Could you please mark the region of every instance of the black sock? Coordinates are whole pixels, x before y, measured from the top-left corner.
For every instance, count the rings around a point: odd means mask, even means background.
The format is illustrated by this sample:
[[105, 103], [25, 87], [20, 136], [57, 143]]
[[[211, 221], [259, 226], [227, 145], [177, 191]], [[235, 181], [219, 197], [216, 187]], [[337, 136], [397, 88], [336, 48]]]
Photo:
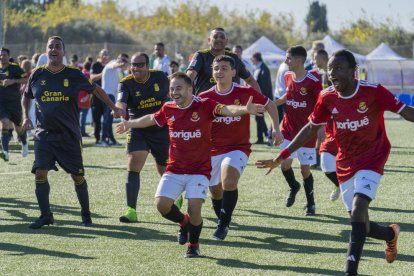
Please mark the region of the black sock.
[[229, 226], [231, 220], [232, 214], [237, 203], [238, 197], [238, 191], [237, 189], [233, 191], [228, 191], [224, 190], [223, 193], [222, 208], [220, 214], [219, 225], [222, 226]]
[[22, 144], [25, 145], [27, 144], [27, 133], [28, 132], [24, 131], [20, 134], [19, 133], [19, 137]]
[[140, 176], [139, 172], [129, 171], [128, 171], [127, 175], [126, 188], [126, 192], [127, 206], [136, 209], [138, 195], [140, 187]]
[[215, 199], [211, 198], [213, 208], [218, 219], [220, 219], [220, 215], [222, 206], [222, 201], [224, 200], [220, 199]]
[[357, 275], [358, 266], [360, 258], [362, 254], [363, 246], [365, 242], [366, 236], [366, 227], [364, 222], [351, 222], [352, 227], [347, 255], [347, 260], [346, 264], [345, 273], [352, 275]]
[[389, 241], [393, 239], [395, 235], [395, 234], [392, 228], [388, 226], [382, 226], [374, 222], [370, 221], [370, 232], [366, 235], [369, 237], [370, 237], [381, 240]]
[[320, 166], [321, 161], [321, 157], [319, 153], [319, 148], [316, 148], [316, 166]]
[[167, 219], [173, 222], [180, 223], [184, 218], [184, 214], [182, 213], [181, 212], [175, 204], [173, 204], [171, 208], [170, 212], [166, 213], [168, 214], [162, 215], [162, 216]]
[[203, 225], [203, 222], [199, 223], [201, 224], [197, 226], [192, 225], [190, 221], [189, 226], [189, 240], [190, 244], [195, 244], [199, 242], [199, 239]]
[[308, 178], [304, 179], [304, 187], [308, 206], [315, 205], [314, 198], [314, 191], [313, 186], [314, 180], [312, 174], [310, 174]]
[[7, 129], [3, 129], [1, 132], [1, 140], [3, 151], [7, 151], [8, 153], [9, 149], [9, 143], [10, 139], [9, 130]]
[[325, 173], [325, 174], [330, 181], [337, 187], [339, 187], [339, 183], [338, 181], [336, 172], [328, 172], [330, 173]]
[[50, 186], [47, 180], [43, 180], [45, 181], [36, 181], [36, 187], [35, 192], [37, 199], [40, 211], [41, 211], [41, 215], [50, 216], [51, 214], [50, 206], [49, 202], [49, 198]]
[[81, 208], [81, 210], [82, 216], [89, 217], [90, 215], [89, 203], [89, 199], [88, 188], [86, 180], [85, 179], [79, 184], [75, 184], [75, 189]]
[[295, 178], [294, 172], [292, 168], [289, 168], [289, 169], [285, 171], [283, 169], [282, 172], [288, 184], [291, 189], [298, 189], [300, 186], [297, 182]]

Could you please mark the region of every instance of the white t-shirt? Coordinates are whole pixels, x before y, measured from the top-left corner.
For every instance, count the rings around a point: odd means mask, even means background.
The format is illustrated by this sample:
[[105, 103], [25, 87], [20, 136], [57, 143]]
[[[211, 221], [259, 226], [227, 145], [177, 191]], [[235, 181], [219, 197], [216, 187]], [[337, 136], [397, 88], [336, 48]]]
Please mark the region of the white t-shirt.
[[284, 62], [282, 62], [278, 70], [276, 78], [275, 86], [275, 90], [274, 94], [275, 98], [281, 98], [286, 92], [286, 87], [284, 75], [288, 71], [288, 67], [286, 63]]
[[121, 68], [114, 68], [115, 64], [116, 64], [117, 60], [111, 60], [104, 68], [102, 72], [102, 87], [104, 90], [108, 95], [112, 95], [116, 97], [118, 88], [119, 80], [123, 77], [122, 70]]
[[169, 68], [170, 58], [166, 55], [164, 55], [163, 58], [156, 57], [154, 60], [153, 67], [153, 69], [162, 71], [167, 74], [169, 74]]

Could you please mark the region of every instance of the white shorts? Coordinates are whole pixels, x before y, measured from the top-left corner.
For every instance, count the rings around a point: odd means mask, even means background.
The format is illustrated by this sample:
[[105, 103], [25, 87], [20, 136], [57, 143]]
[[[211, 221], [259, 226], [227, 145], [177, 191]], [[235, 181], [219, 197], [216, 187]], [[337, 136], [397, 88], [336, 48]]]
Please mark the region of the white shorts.
[[336, 170], [336, 157], [333, 155], [327, 152], [322, 152], [320, 156], [321, 156], [321, 169], [324, 173], [328, 173], [335, 172]]
[[176, 174], [168, 173], [164, 173], [160, 181], [156, 192], [155, 197], [166, 197], [175, 200], [185, 191], [186, 192], [185, 199], [199, 198], [204, 199], [207, 197], [209, 182], [208, 178], [204, 175]]
[[368, 197], [372, 200], [375, 198], [380, 181], [382, 176], [376, 172], [369, 170], [360, 170], [350, 179], [340, 184], [340, 188], [342, 195], [343, 201], [346, 208], [349, 213], [352, 209], [352, 204], [354, 196], [357, 193], [362, 194]]
[[237, 150], [226, 153], [216, 156], [212, 156], [212, 169], [210, 182], [210, 186], [215, 186], [221, 183], [221, 170], [223, 165], [228, 165], [236, 169], [241, 176], [248, 162], [248, 156], [244, 152]]
[[[317, 163], [316, 156], [316, 152], [315, 148], [302, 147], [293, 152], [288, 159], [290, 159], [297, 158], [301, 166], [302, 165], [313, 165]], [[290, 143], [292, 141], [285, 139], [279, 146], [281, 150], [285, 149]]]

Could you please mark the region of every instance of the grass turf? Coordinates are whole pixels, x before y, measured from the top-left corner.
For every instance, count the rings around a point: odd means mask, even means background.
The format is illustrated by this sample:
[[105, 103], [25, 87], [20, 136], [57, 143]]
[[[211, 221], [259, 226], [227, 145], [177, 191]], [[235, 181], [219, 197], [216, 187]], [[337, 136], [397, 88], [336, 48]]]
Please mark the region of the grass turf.
[[[80, 210], [70, 176], [62, 171], [49, 173], [51, 191], [50, 200], [57, 224], [37, 230], [28, 229], [28, 224], [40, 215], [34, 193], [34, 177], [30, 172], [34, 156], [31, 148], [31, 154], [26, 158], [20, 157], [18, 145], [13, 145], [9, 163], [0, 162], [0, 259], [1, 275], [53, 274], [116, 275], [178, 275], [342, 275], [350, 227], [346, 212], [341, 201], [331, 202], [329, 196], [333, 186], [319, 170], [314, 171], [317, 217], [304, 217], [305, 198], [303, 188], [298, 194], [296, 204], [290, 208], [283, 207], [288, 188], [279, 169], [264, 177], [265, 172], [254, 167], [255, 160], [272, 158], [278, 150], [264, 145], [255, 145], [247, 168], [239, 183], [239, 201], [235, 211], [229, 234], [224, 242], [216, 241], [211, 237], [216, 225], [216, 219], [209, 199], [203, 206], [204, 226], [201, 236], [201, 259], [184, 259], [185, 248], [176, 242], [177, 226], [162, 218], [157, 212], [153, 204], [153, 198], [159, 178], [153, 160], [150, 156], [141, 174], [141, 189], [138, 202], [138, 224], [121, 224], [117, 219], [125, 211], [125, 192], [126, 162], [124, 147], [98, 148], [93, 146], [94, 138], [85, 138], [84, 143], [84, 162], [89, 189], [94, 226], [89, 228], [80, 227]], [[393, 147], [376, 199], [371, 204], [370, 219], [383, 224], [400, 223], [402, 231], [399, 239], [397, 260], [392, 264], [387, 264], [384, 258], [385, 242], [367, 238], [359, 271], [361, 275], [411, 275], [414, 268], [414, 234], [413, 213], [414, 147], [412, 137], [414, 125], [402, 120], [387, 120], [386, 124], [389, 137]], [[298, 167], [294, 161], [296, 177], [300, 178]], [[120, 143], [125, 144], [125, 139], [119, 137]]]

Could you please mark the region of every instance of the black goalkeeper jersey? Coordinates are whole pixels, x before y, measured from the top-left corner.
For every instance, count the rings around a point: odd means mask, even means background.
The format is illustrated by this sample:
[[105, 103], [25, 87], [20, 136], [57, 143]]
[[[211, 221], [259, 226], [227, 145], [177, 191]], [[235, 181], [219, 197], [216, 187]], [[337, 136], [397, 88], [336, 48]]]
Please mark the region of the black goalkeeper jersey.
[[[194, 92], [197, 96], [201, 92], [208, 90], [216, 84], [212, 75], [212, 64], [215, 57], [209, 49], [204, 49], [196, 52], [193, 57], [191, 62], [186, 70], [193, 70], [197, 72], [197, 75], [194, 81]], [[235, 61], [236, 76], [233, 78], [233, 82], [240, 83], [240, 78], [244, 79], [248, 78], [251, 74], [246, 68], [244, 64], [237, 55], [230, 51], [226, 50], [225, 55], [231, 56]]]

